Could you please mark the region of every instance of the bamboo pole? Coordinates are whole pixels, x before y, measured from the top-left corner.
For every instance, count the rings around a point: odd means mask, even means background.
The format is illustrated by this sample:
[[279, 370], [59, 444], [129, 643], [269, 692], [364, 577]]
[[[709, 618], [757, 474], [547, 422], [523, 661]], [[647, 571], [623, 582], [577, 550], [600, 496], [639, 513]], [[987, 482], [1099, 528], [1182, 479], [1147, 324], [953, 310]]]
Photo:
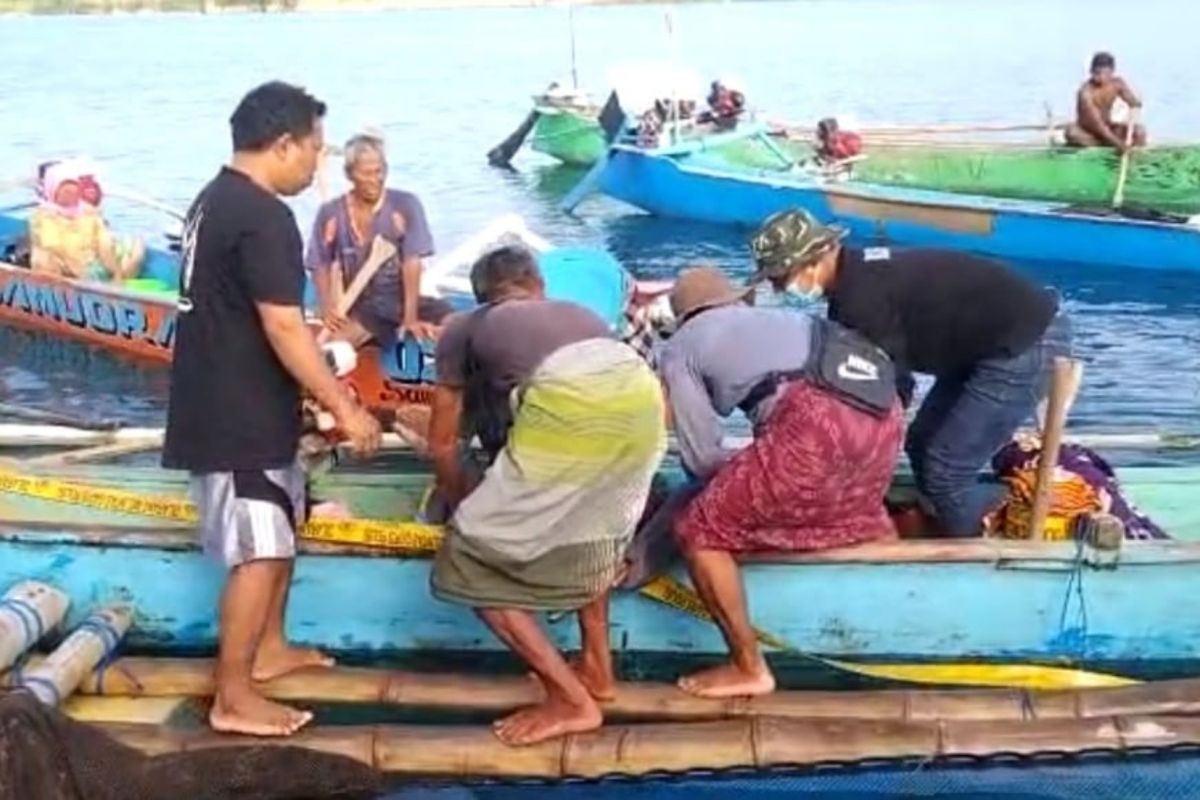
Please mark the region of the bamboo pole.
[[0, 416], [8, 417], [26, 422], [39, 423], [58, 426], [67, 426], [83, 430], [98, 431], [112, 431], [121, 427], [119, 422], [111, 420], [94, 420], [72, 415], [9, 403], [0, 403]]
[[756, 719], [654, 725], [608, 726], [594, 732], [517, 748], [502, 744], [487, 727], [405, 725], [313, 727], [286, 739], [268, 740], [218, 735], [206, 730], [181, 730], [147, 725], [101, 724], [102, 731], [150, 755], [231, 746], [291, 745], [349, 757], [394, 775], [560, 778], [755, 767], [896, 758], [933, 758], [957, 755], [1072, 753], [1099, 749], [1116, 751], [1200, 743], [1200, 720], [1176, 717], [1106, 717], [1092, 720], [904, 722]]
[[1041, 439], [1042, 445], [1036, 478], [1036, 485], [1030, 522], [1030, 539], [1043, 540], [1045, 523], [1050, 511], [1053, 491], [1053, 475], [1058, 463], [1071, 393], [1071, 385], [1075, 369], [1071, 359], [1058, 357], [1054, 359], [1044, 431]]
[[[164, 431], [158, 428], [128, 428], [113, 432], [94, 432], [56, 426], [0, 424], [0, 448], [13, 447], [98, 447], [122, 444], [150, 449], [161, 445]], [[1138, 430], [1126, 432], [1091, 432], [1068, 435], [1067, 441], [1093, 448], [1151, 449], [1164, 448], [1195, 448], [1200, 446], [1200, 435], [1183, 433], [1162, 433]], [[381, 450], [410, 450], [411, 446], [403, 436], [385, 432]], [[727, 447], [745, 447], [752, 439], [743, 436], [726, 436], [723, 443]], [[669, 449], [677, 450], [677, 443], [672, 436]]]
[[25, 581], [12, 586], [0, 600], [0, 671], [7, 669], [28, 649], [34, 645], [49, 630], [61, 622], [70, 604], [70, 599], [65, 593], [49, 585], [33, 581]]
[[[1109, 689], [1032, 692], [1005, 689], [955, 690], [782, 691], [758, 698], [707, 699], [691, 696], [668, 684], [619, 683], [615, 699], [603, 705], [609, 717], [627, 719], [692, 721], [759, 716], [787, 718], [846, 718], [900, 721], [950, 719], [1022, 720], [1029, 719], [1069, 719], [1122, 714], [1200, 714], [1200, 679], [1157, 682]], [[277, 700], [382, 704], [454, 711], [502, 712], [542, 700], [541, 685], [527, 678], [430, 674], [340, 667], [301, 671], [262, 685], [264, 695]], [[204, 659], [125, 658], [84, 680], [76, 690], [82, 695], [122, 697], [210, 696], [213, 691], [211, 660]]]
[[1134, 107], [1128, 116], [1125, 141], [1125, 148], [1121, 158], [1118, 179], [1112, 203], [1113, 209], [1118, 209], [1124, 204], [1124, 195], [1133, 148], [1133, 141], [1139, 115], [1139, 109]]
[[40, 467], [55, 467], [77, 464], [101, 462], [127, 455], [158, 449], [162, 442], [154, 437], [142, 440], [133, 439], [123, 442], [115, 442], [74, 449], [60, 453], [54, 453], [28, 459], [23, 462], [25, 466]]
[[163, 434], [163, 428], [124, 428], [113, 431], [96, 431], [58, 425], [11, 423], [0, 423], [0, 447], [35, 447], [64, 446], [79, 447], [130, 442], [154, 442], [161, 445]]
[[[1036, 132], [1045, 131], [1047, 126], [1043, 123], [1028, 124], [983, 123], [977, 124], [911, 125], [886, 125], [857, 127], [855, 131], [861, 135], [872, 134], [928, 134], [995, 133]], [[815, 127], [785, 122], [777, 122], [773, 124], [784, 129], [790, 134], [806, 135], [810, 136], [815, 135]], [[1066, 125], [1057, 125], [1060, 129]]]
[[29, 669], [23, 670], [13, 682], [13, 687], [30, 692], [45, 704], [57, 706], [63, 699], [70, 696], [85, 678], [93, 672], [101, 661], [112, 654], [132, 622], [132, 609], [127, 606], [112, 606], [95, 612], [83, 623], [47, 658]]

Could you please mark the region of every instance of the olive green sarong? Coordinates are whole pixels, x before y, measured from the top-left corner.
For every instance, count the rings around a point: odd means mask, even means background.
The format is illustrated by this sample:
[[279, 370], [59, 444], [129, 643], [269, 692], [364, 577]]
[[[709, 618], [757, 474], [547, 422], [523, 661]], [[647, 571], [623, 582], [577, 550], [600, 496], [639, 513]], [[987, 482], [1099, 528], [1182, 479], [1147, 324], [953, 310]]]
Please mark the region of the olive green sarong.
[[549, 610], [580, 609], [613, 584], [645, 504], [651, 481], [667, 445], [662, 394], [658, 378], [629, 346], [607, 339], [593, 339], [563, 347], [551, 354], [516, 393], [517, 408], [508, 441], [475, 490], [460, 504], [433, 565], [432, 588], [436, 597], [473, 606]]

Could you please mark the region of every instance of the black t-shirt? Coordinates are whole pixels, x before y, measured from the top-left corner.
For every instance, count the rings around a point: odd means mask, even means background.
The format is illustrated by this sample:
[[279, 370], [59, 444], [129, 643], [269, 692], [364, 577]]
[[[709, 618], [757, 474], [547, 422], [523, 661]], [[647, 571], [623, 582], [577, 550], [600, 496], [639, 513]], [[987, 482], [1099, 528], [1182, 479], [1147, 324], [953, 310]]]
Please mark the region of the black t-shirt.
[[840, 254], [837, 282], [829, 297], [829, 318], [858, 331], [886, 351], [902, 370], [937, 375], [954, 374], [984, 359], [1019, 355], [1039, 340], [1058, 310], [1057, 295], [998, 262], [961, 252], [928, 249], [846, 248]]
[[179, 308], [162, 466], [199, 472], [279, 468], [294, 462], [301, 431], [300, 388], [271, 348], [257, 311], [256, 302], [302, 306], [305, 277], [300, 234], [289, 207], [234, 169], [223, 168], [194, 201], [185, 221]]

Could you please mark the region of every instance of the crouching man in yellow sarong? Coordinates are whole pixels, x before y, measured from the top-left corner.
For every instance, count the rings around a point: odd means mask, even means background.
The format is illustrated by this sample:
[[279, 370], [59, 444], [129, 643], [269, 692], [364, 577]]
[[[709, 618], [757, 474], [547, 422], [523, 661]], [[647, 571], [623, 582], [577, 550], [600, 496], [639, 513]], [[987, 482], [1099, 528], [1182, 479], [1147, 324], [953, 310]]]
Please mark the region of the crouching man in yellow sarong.
[[[472, 269], [472, 286], [481, 308], [450, 318], [439, 341], [429, 444], [440, 491], [454, 511], [432, 573], [432, 590], [438, 598], [471, 606], [496, 635], [533, 669], [545, 688], [546, 700], [496, 722], [496, 735], [510, 745], [524, 745], [600, 727], [603, 715], [597, 702], [612, 696], [614, 681], [608, 637], [608, 593], [622, 573], [624, 559], [666, 444], [663, 395], [656, 376], [634, 349], [614, 340], [603, 320], [578, 304], [545, 299], [542, 278], [533, 255], [520, 247], [503, 247], [482, 257]], [[533, 614], [539, 611], [578, 611], [583, 653], [573, 670], [542, 630]], [[460, 441], [478, 435], [491, 462], [478, 485], [468, 490], [460, 458]]]

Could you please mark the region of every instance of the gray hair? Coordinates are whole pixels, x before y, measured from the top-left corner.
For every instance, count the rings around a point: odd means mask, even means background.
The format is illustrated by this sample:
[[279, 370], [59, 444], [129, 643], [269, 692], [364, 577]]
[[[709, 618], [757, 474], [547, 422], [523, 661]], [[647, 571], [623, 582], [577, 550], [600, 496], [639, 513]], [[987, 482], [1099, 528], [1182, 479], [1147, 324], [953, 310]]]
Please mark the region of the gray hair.
[[361, 157], [369, 153], [375, 153], [386, 165], [386, 154], [383, 140], [380, 136], [364, 133], [352, 137], [344, 144], [344, 163], [347, 173], [351, 171]]

